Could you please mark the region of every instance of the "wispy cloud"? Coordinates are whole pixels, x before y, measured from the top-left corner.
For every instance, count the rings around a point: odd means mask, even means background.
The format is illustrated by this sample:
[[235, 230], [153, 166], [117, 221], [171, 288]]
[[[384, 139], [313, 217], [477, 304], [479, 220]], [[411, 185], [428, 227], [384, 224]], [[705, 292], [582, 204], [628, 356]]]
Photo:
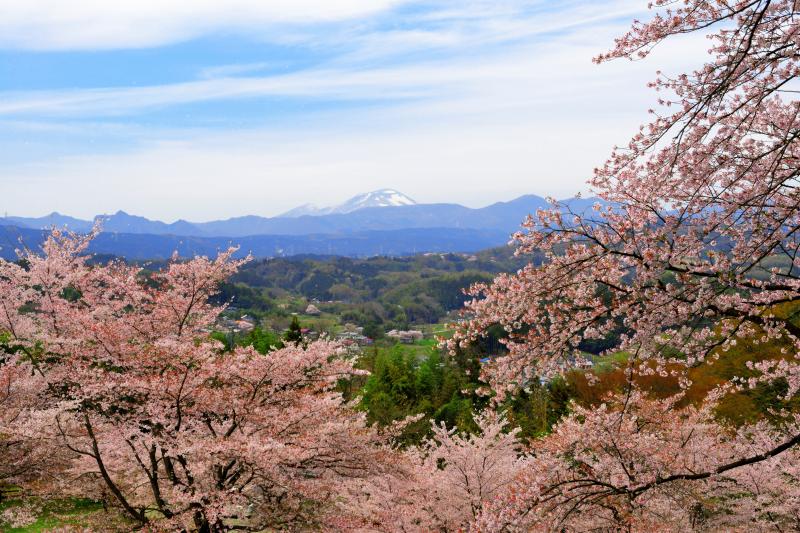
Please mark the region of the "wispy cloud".
[[442, 77], [442, 72], [415, 73], [432, 75], [421, 82], [414, 72], [399, 70], [346, 71], [323, 69], [310, 72], [262, 77], [230, 77], [142, 87], [137, 87], [4, 93], [0, 102], [0, 115], [28, 115], [119, 116], [169, 106], [208, 101], [270, 97], [323, 98], [334, 100], [361, 100], [410, 98], [423, 96], [432, 92], [431, 83]]
[[[526, 193], [566, 196], [585, 189], [585, 181], [617, 142], [622, 144], [644, 118], [653, 96], [644, 86], [656, 69], [683, 71], [706, 45], [681, 39], [646, 62], [593, 65], [590, 57], [606, 49], [644, 7], [641, 1], [441, 0], [353, 2], [299, 0], [280, 15], [252, 14], [256, 2], [235, 1], [240, 10], [217, 21], [207, 14], [222, 3], [201, 0], [195, 21], [183, 21], [182, 2], [167, 2], [158, 38], [149, 38], [147, 27], [129, 39], [86, 39], [86, 47], [132, 46], [134, 42], [160, 43], [229, 31], [248, 36], [253, 44], [281, 41], [277, 51], [224, 64], [215, 60], [190, 70], [178, 81], [71, 89], [58, 88], [0, 92], [0, 138], [6, 139], [6, 156], [0, 156], [0, 177], [8, 210], [26, 214], [57, 210], [83, 216], [121, 208], [153, 217], [203, 219], [251, 213], [273, 215], [305, 202], [327, 204], [365, 190], [392, 186], [422, 201], [459, 201], [476, 206]], [[116, 20], [132, 33], [115, 9], [86, 10], [75, 20], [95, 16], [108, 30]], [[159, 11], [152, 5], [123, 3], [134, 21]], [[65, 25], [43, 47], [75, 46]], [[242, 124], [229, 117], [234, 105], [259, 119]], [[300, 62], [281, 56], [285, 50], [305, 50]], [[185, 118], [205, 113], [214, 118], [198, 126]], [[323, 11], [305, 21], [300, 14], [316, 5]], [[275, 119], [272, 108], [289, 110], [287, 118]], [[57, 13], [36, 31], [64, 18]], [[0, 6], [0, 47], [5, 23]], [[275, 32], [264, 30], [275, 22]]]
[[320, 24], [361, 18], [379, 13], [402, 4], [404, 0], [228, 0], [222, 3], [217, 0], [118, 0], [97, 2], [93, 0], [29, 0], [0, 2], [0, 46], [36, 50], [88, 50], [158, 46], [195, 38], [209, 34], [227, 31], [255, 33], [288, 25]]
[[[497, 83], [518, 84], [555, 76], [566, 81], [586, 78], [590, 57], [604, 46], [600, 36], [614, 34], [602, 26], [641, 7], [639, 1], [613, 0], [600, 7], [569, 2], [560, 10], [546, 9], [547, 3], [506, 0], [498, 4], [496, 12], [490, 14], [484, 1], [467, 2], [458, 8], [446, 6], [408, 15], [408, 25], [433, 17], [436, 23], [429, 27], [353, 30], [345, 35], [316, 35], [313, 46], [324, 40], [345, 40], [348, 44], [345, 51], [322, 64], [288, 73], [255, 75], [271, 66], [267, 61], [206, 67], [199, 72], [201, 79], [160, 85], [72, 90], [12, 92], [0, 93], [0, 115], [46, 115], [119, 116], [162, 107], [208, 101], [273, 97], [286, 97], [354, 101], [397, 100], [431, 98], [451, 99], [475, 90], [476, 85], [488, 80], [496, 90]], [[583, 56], [576, 62], [575, 44], [583, 41], [591, 46], [576, 51]], [[546, 96], [549, 88], [541, 87], [532, 97]], [[592, 26], [592, 36], [587, 40], [580, 32]], [[551, 35], [544, 42], [536, 38]]]
[[218, 65], [202, 68], [199, 73], [199, 77], [204, 79], [215, 78], [220, 78], [238, 76], [260, 72], [276, 65], [275, 63], [263, 62], [256, 62], [254, 63], [242, 63], [222, 65]]

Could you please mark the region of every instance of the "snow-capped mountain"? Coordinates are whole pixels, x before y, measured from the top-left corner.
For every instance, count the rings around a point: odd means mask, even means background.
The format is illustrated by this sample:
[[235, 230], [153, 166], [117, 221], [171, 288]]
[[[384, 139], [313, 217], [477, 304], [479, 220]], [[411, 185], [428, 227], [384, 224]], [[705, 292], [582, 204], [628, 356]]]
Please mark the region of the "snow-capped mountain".
[[383, 189], [358, 195], [352, 198], [340, 205], [332, 208], [331, 214], [344, 214], [371, 207], [394, 207], [408, 205], [415, 205], [416, 203], [413, 199], [393, 189]]
[[318, 216], [334, 214], [346, 214], [366, 208], [379, 207], [392, 207], [412, 205], [417, 205], [415, 201], [406, 195], [393, 189], [382, 189], [375, 191], [361, 194], [351, 198], [345, 202], [336, 206], [320, 208], [312, 204], [305, 204], [280, 215], [280, 217], [291, 218], [303, 216]]

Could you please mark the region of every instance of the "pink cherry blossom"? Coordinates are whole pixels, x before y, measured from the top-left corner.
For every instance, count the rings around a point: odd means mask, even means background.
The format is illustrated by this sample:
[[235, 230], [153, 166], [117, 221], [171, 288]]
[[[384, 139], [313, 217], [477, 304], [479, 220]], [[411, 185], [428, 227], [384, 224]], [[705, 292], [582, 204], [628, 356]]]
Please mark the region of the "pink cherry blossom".
[[44, 255], [24, 254], [22, 263], [0, 262], [0, 329], [7, 332], [8, 355], [0, 370], [2, 414], [0, 432], [17, 453], [11, 455], [8, 476], [60, 494], [104, 497], [135, 521], [156, 529], [222, 531], [234, 524], [241, 528], [300, 527], [347, 519], [340, 501], [340, 486], [349, 480], [372, 477], [392, 463], [384, 437], [366, 426], [364, 415], [345, 404], [335, 389], [338, 380], [354, 375], [353, 362], [336, 344], [325, 341], [281, 349], [264, 356], [247, 347], [227, 354], [207, 333], [222, 309], [208, 302], [220, 282], [235, 271], [242, 261], [231, 259], [233, 249], [222, 252], [216, 259], [198, 258], [184, 262], [173, 260], [166, 269], [151, 273], [118, 262], [103, 266], [90, 266], [82, 254], [90, 238], [54, 231], [44, 246]]
[[496, 359], [483, 373], [500, 397], [538, 377], [553, 375], [582, 363], [581, 342], [621, 334], [615, 350], [630, 353], [629, 376], [635, 371], [661, 375], [676, 374], [685, 388], [691, 385], [685, 370], [723, 356], [733, 346], [780, 344], [783, 356], [752, 364], [749, 375], [736, 376], [697, 408], [683, 408], [673, 401], [662, 405], [635, 392], [600, 409], [579, 409], [533, 449], [536, 458], [519, 477], [516, 488], [490, 507], [475, 527], [480, 530], [583, 530], [609, 528], [642, 531], [797, 527], [796, 465], [800, 430], [792, 413], [781, 413], [787, 423], [777, 427], [764, 423], [736, 430], [722, 426], [710, 413], [716, 401], [730, 390], [765, 383], [788, 384], [785, 400], [800, 392], [800, 332], [795, 315], [800, 299], [800, 142], [800, 102], [797, 98], [800, 50], [800, 20], [795, 0], [654, 0], [651, 20], [637, 23], [598, 62], [624, 58], [640, 60], [663, 40], [692, 32], [710, 33], [709, 61], [695, 72], [671, 76], [662, 72], [652, 85], [662, 96], [652, 122], [641, 127], [627, 146], [616, 149], [606, 163], [597, 169], [589, 183], [603, 203], [585, 212], [571, 213], [567, 204], [538, 212], [515, 237], [519, 254], [541, 253], [546, 261], [473, 288], [465, 313], [466, 322], [450, 346], [469, 343], [496, 323], [508, 331], [508, 355]]

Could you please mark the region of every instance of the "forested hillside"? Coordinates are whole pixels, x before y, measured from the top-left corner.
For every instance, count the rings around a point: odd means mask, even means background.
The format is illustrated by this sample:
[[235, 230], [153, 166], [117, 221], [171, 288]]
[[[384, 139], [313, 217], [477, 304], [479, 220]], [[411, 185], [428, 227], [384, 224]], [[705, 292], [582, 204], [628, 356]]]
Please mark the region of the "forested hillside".
[[439, 322], [452, 312], [461, 308], [467, 297], [464, 292], [472, 283], [489, 281], [499, 272], [514, 272], [529, 260], [513, 256], [513, 248], [504, 247], [471, 254], [428, 254], [397, 258], [377, 257], [367, 259], [300, 257], [260, 260], [248, 263], [223, 286], [219, 301], [231, 303], [234, 307], [257, 316], [280, 313], [277, 303], [282, 301], [291, 304], [282, 309], [287, 312], [303, 312], [310, 301], [322, 310], [367, 328], [374, 334], [380, 325], [387, 331], [394, 328], [405, 329], [411, 324], [429, 324]]

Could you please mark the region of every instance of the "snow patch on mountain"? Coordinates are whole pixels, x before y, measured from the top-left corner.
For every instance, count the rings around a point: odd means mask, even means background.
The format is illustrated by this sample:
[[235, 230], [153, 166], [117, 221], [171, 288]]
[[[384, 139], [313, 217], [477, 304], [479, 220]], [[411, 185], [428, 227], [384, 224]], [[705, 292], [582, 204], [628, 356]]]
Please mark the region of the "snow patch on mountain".
[[304, 216], [317, 216], [333, 214], [346, 214], [366, 208], [381, 207], [391, 207], [411, 205], [417, 205], [415, 201], [406, 195], [394, 189], [382, 189], [376, 191], [360, 194], [337, 206], [320, 208], [312, 204], [305, 204], [280, 215], [280, 217], [290, 218]]
[[324, 209], [310, 203], [306, 203], [277, 216], [287, 218], [292, 218], [304, 216], [318, 216], [324, 214]]

